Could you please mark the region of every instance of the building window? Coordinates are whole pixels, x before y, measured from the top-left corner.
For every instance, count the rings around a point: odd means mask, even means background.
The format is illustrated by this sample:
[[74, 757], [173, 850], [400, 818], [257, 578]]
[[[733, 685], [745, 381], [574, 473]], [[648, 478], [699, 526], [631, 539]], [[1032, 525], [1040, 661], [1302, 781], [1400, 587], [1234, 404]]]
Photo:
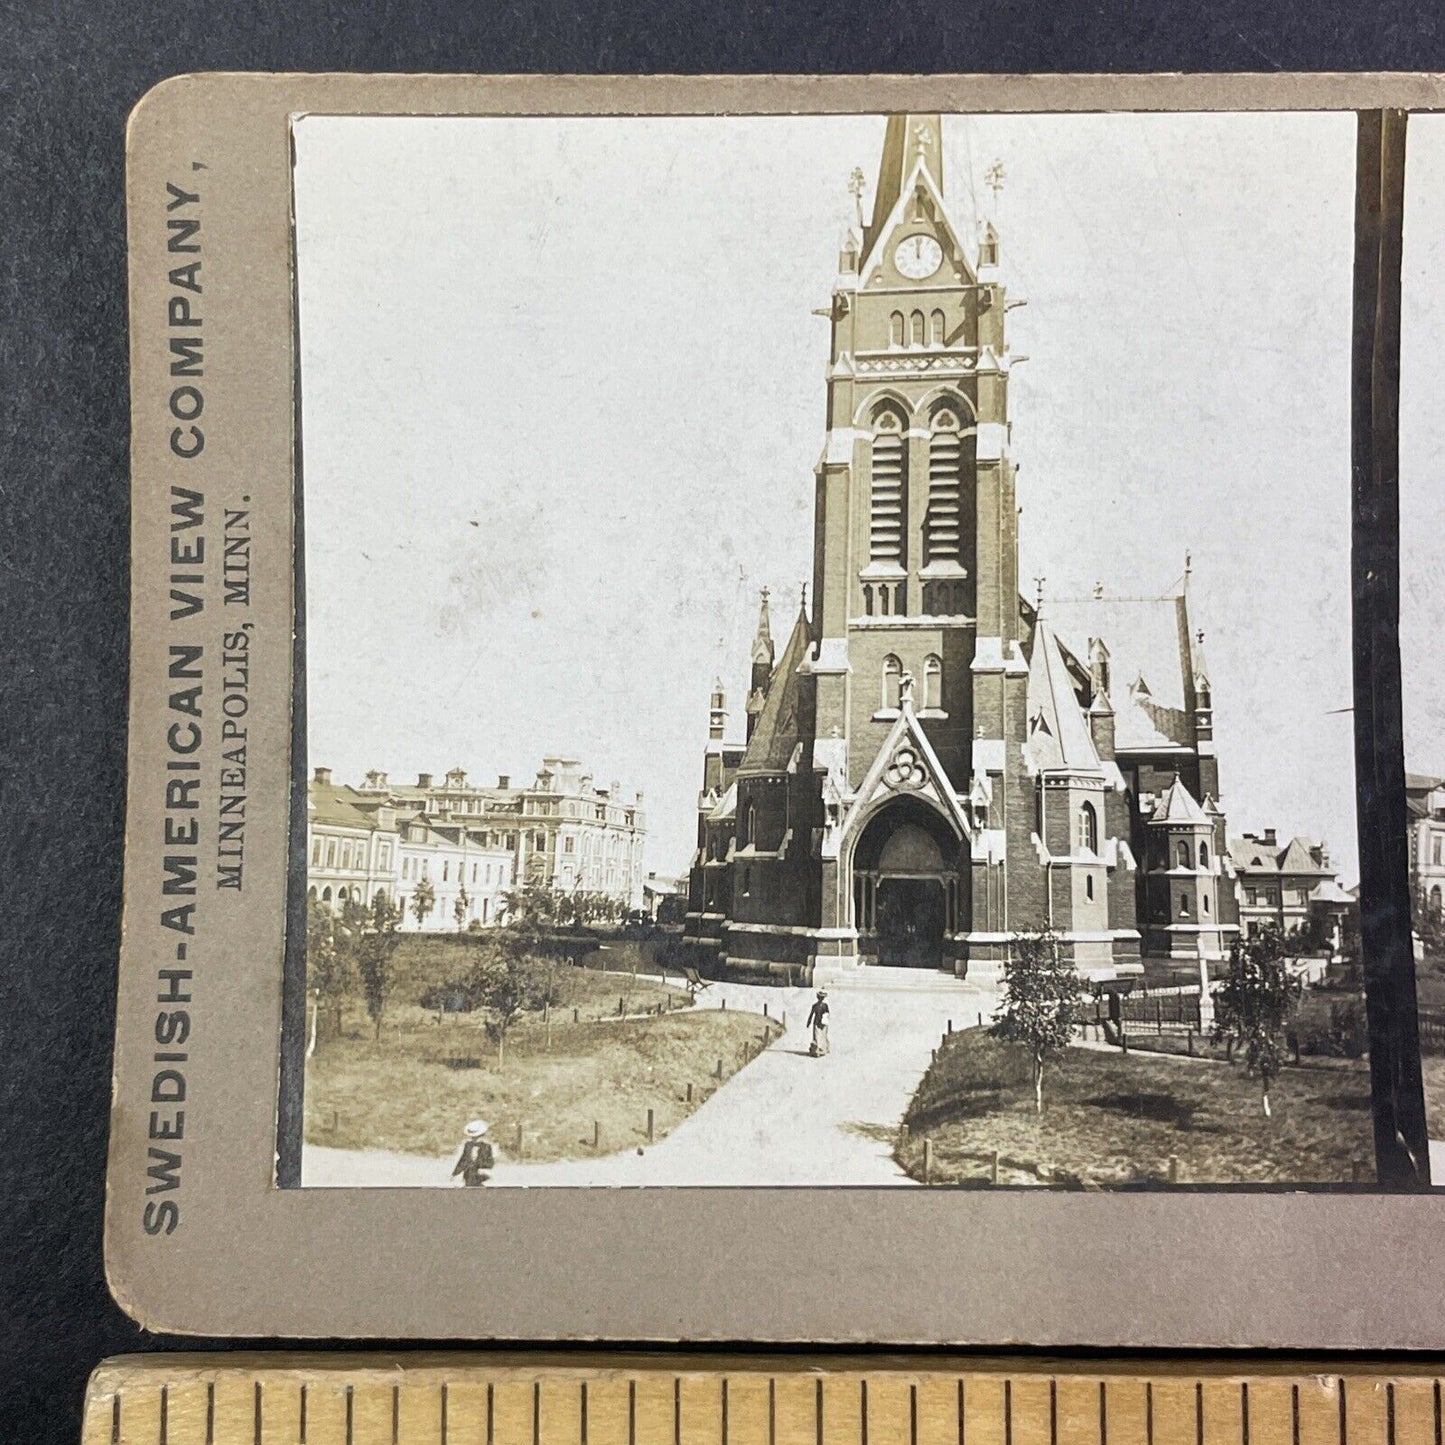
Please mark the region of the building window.
[[575, 841], [574, 837], [569, 835], [564, 840], [564, 852], [571, 855], [574, 851]]
[[1204, 915], [1209, 915], [1210, 911], [1210, 902], [1209, 895], [1205, 893], [1202, 900], [1202, 910]]
[[942, 710], [942, 666], [941, 659], [935, 655], [930, 655], [924, 661], [924, 708], [934, 710]]
[[1183, 868], [1188, 868], [1190, 865], [1190, 852], [1187, 842], [1180, 840], [1177, 845], [1176, 852], [1177, 866]]
[[889, 345], [893, 347], [903, 347], [905, 338], [905, 326], [904, 317], [901, 312], [892, 312], [890, 319]]
[[915, 309], [910, 315], [910, 345], [920, 347], [925, 344], [925, 324], [923, 312]]
[[314, 865], [319, 865], [321, 861], [323, 845], [322, 840], [318, 838], [314, 840], [312, 845], [311, 862]]
[[1188, 895], [1181, 892], [1179, 896], [1179, 917], [1188, 917], [1190, 913]]
[[442, 881], [446, 883], [449, 879], [449, 861], [443, 861]]
[[1435, 885], [1430, 892], [1430, 910], [1433, 916], [1438, 918], [1441, 913], [1442, 907], [1442, 891], [1440, 885]]
[[903, 511], [907, 466], [902, 419], [891, 410], [884, 410], [875, 419], [872, 446], [872, 473], [870, 555], [873, 562], [901, 566], [903, 561]]
[[1094, 855], [1098, 854], [1098, 828], [1097, 813], [1092, 803], [1086, 801], [1081, 804], [1077, 819], [1077, 844], [1080, 852]]
[[943, 346], [945, 339], [945, 316], [943, 310], [935, 309], [930, 313], [930, 343], [935, 346]]
[[391, 863], [391, 848], [390, 844], [384, 844], [380, 846], [379, 855], [379, 861], [378, 865], [381, 870], [389, 870]]
[[1085, 891], [1087, 900], [1093, 901], [1095, 895], [1094, 888], [1094, 880], [1092, 874], [1085, 876]]
[[1209, 851], [1207, 843], [1201, 842], [1199, 846], [1199, 862], [1201, 868], [1208, 868], [1209, 864]]
[[924, 563], [959, 562], [960, 556], [961, 514], [962, 440], [959, 416], [951, 407], [944, 407], [935, 414], [929, 442], [929, 484], [927, 513], [924, 528]]
[[337, 844], [335, 839], [328, 840], [326, 856], [326, 866], [329, 868], [335, 868], [337, 859]]
[[891, 654], [884, 658], [882, 674], [882, 706], [884, 710], [897, 711], [900, 707], [900, 688], [902, 669], [900, 659]]
[[479, 866], [475, 861], [472, 865], [471, 881], [475, 884], [478, 879], [478, 870]]
[[1440, 834], [1433, 834], [1432, 839], [1432, 864], [1439, 867], [1445, 860], [1442, 856], [1442, 847], [1445, 847], [1445, 841]]

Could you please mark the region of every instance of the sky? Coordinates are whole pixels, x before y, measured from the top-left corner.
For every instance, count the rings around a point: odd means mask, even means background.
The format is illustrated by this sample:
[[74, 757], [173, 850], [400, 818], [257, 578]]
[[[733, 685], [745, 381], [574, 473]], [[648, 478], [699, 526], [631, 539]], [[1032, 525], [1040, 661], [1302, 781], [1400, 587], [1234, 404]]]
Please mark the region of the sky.
[[[546, 751], [579, 755], [598, 779], [645, 792], [649, 869], [681, 873], [691, 857], [711, 680], [721, 674], [739, 736], [759, 587], [771, 586], [780, 649], [811, 566], [813, 471], [823, 444], [828, 294], [854, 203], [846, 183], [856, 165], [874, 182], [885, 121], [880, 116], [566, 120], [308, 116], [295, 126], [311, 762], [353, 783], [374, 766], [397, 778], [462, 765], [481, 781], [532, 776]], [[1233, 831], [1267, 827], [1326, 840], [1347, 884], [1356, 881], [1349, 626], [1349, 376], [1354, 122], [1348, 115], [946, 116], [944, 186], [957, 217], [995, 216], [1011, 299], [1012, 415], [1022, 511], [1021, 577], [1046, 576], [1045, 595], [1160, 594], [1176, 585], [1191, 550], [1194, 623], [1206, 630], [1224, 803]], [[996, 202], [982, 176], [995, 160], [1006, 174]]]

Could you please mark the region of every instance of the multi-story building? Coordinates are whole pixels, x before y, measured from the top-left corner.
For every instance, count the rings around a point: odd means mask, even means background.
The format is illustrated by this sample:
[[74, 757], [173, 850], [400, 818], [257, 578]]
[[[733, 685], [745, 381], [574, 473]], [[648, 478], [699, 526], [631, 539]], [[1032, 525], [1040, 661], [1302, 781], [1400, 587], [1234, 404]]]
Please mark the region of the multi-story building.
[[[504, 895], [520, 884], [538, 884], [571, 893], [601, 893], [630, 910], [643, 907], [645, 823], [641, 793], [625, 799], [618, 783], [600, 787], [574, 757], [547, 756], [531, 785], [515, 787], [505, 774], [493, 788], [472, 783], [463, 769], [454, 768], [442, 778], [422, 772], [413, 784], [393, 784], [385, 772], [369, 771], [359, 788], [333, 784], [329, 769], [316, 768], [311, 785], [308, 889], [319, 901], [338, 904], [348, 898], [372, 899], [379, 890], [405, 908], [403, 928], [433, 930], [497, 923], [504, 912]], [[418, 885], [428, 883], [433, 905], [419, 920], [416, 913]]]
[[1445, 780], [1431, 775], [1406, 773], [1406, 798], [1408, 814], [1409, 868], [1412, 899], [1420, 912], [1433, 914], [1438, 919], [1445, 913]]
[[1319, 924], [1321, 909], [1332, 910], [1349, 905], [1349, 896], [1342, 893], [1325, 845], [1297, 836], [1281, 843], [1274, 828], [1258, 833], [1248, 833], [1230, 840], [1229, 853], [1234, 872], [1240, 925], [1247, 937], [1254, 937], [1271, 928], [1283, 934], [1313, 934]]
[[1019, 511], [1012, 441], [1006, 264], [994, 224], [962, 225], [945, 196], [940, 116], [896, 114], [887, 120], [871, 219], [844, 242], [832, 294], [824, 446], [816, 469], [812, 609], [801, 606], [777, 657], [766, 600], [752, 652], [745, 741], [728, 740], [725, 689], [714, 685], [686, 929], [694, 947], [745, 971], [790, 972], [900, 963], [996, 976], [1020, 932], [1051, 927], [1078, 967], [1099, 974], [1138, 970], [1142, 945], [1203, 963], [1224, 953], [1238, 928], [1227, 863], [1209, 674], [1190, 604], [1189, 573], [1163, 596], [1024, 599], [1019, 595]]

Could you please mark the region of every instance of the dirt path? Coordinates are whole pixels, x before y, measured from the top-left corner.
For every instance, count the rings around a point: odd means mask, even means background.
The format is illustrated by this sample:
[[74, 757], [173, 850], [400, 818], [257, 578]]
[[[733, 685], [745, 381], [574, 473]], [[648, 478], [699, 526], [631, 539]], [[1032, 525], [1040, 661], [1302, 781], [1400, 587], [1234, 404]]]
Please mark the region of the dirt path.
[[[942, 978], [929, 990], [838, 988], [832, 990], [832, 1052], [822, 1060], [809, 1057], [804, 1023], [813, 991], [717, 983], [702, 996], [700, 1006], [748, 1009], [760, 1013], [765, 1001], [774, 1017], [786, 1010], [789, 1030], [664, 1139], [643, 1151], [543, 1164], [512, 1163], [501, 1157], [491, 1186], [570, 1185], [767, 1185], [911, 1184], [890, 1156], [896, 1128], [950, 1018], [960, 1027], [994, 1008], [994, 996]], [[303, 1158], [303, 1183], [315, 1186], [447, 1186], [454, 1155], [439, 1159], [376, 1151], [344, 1151], [308, 1145]]]

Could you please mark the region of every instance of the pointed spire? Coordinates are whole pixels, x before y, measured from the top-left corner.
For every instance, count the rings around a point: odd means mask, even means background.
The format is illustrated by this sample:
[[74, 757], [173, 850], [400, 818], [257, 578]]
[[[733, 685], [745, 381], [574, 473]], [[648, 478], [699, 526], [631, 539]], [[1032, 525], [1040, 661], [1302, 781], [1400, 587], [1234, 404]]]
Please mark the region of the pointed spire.
[[874, 199], [871, 220], [865, 231], [864, 254], [871, 252], [881, 229], [891, 214], [920, 156], [941, 194], [944, 186], [941, 117], [937, 114], [903, 114], [888, 116]]
[[759, 618], [751, 655], [751, 660], [755, 666], [761, 663], [766, 664], [770, 671], [775, 658], [775, 647], [771, 632], [769, 599], [771, 590], [765, 586], [761, 589]]

